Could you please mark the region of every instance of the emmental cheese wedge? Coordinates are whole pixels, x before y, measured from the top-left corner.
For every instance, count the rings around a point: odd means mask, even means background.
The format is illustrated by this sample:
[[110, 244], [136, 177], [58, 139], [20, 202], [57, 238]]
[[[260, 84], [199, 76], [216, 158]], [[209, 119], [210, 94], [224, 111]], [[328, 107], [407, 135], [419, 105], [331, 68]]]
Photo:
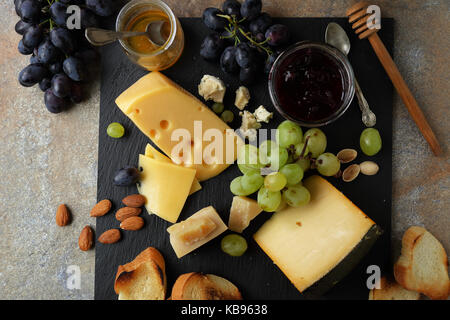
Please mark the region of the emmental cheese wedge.
[[160, 161], [147, 157], [144, 155], [139, 155], [139, 168], [142, 168], [138, 189], [139, 193], [145, 196], [147, 200], [145, 206], [149, 214], [155, 214], [163, 219], [173, 223], [177, 221], [191, 189], [193, 181], [195, 177], [195, 169], [184, 167], [170, 163]]
[[257, 243], [290, 280], [300, 292], [304, 292], [307, 288], [312, 287], [307, 292], [314, 291], [313, 295], [322, 294], [346, 275], [367, 252], [380, 234], [380, 230], [371, 219], [367, 216], [340, 192], [324, 179], [318, 176], [312, 176], [304, 181], [304, 185], [310, 191], [311, 197], [310, 203], [299, 208], [287, 207], [275, 213], [257, 232], [254, 237]]
[[[152, 145], [148, 144], [147, 145], [145, 151], [145, 156], [153, 159], [167, 163], [173, 163], [170, 158], [156, 150]], [[189, 194], [190, 195], [202, 189], [202, 188], [198, 180], [199, 179], [194, 178]]]
[[227, 227], [219, 216], [214, 207], [210, 206], [200, 210], [185, 220], [169, 227], [167, 230], [170, 235], [170, 242], [178, 258], [180, 258], [220, 235], [222, 233], [227, 230]]
[[[199, 181], [207, 180], [217, 175], [227, 168], [237, 157], [237, 146], [241, 141], [232, 129], [228, 126], [207, 107], [195, 97], [163, 75], [158, 72], [151, 72], [139, 80], [116, 99], [116, 103], [119, 107], [135, 124], [142, 132], [146, 135], [167, 155], [176, 163], [196, 169], [196, 176]], [[223, 141], [217, 151], [207, 153], [205, 149], [211, 151], [217, 139], [204, 137], [209, 129], [213, 129]], [[182, 131], [189, 134], [189, 140], [184, 136], [172, 137], [173, 132], [180, 135]], [[190, 150], [190, 158], [187, 153], [177, 152], [180, 144], [186, 150]], [[227, 144], [227, 135], [231, 143]]]

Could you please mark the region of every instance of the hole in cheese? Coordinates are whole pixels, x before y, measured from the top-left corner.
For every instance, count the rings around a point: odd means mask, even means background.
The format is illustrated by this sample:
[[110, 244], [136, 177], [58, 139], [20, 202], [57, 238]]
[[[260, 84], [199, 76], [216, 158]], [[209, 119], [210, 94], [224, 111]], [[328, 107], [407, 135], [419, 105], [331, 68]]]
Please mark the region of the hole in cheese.
[[152, 139], [157, 139], [159, 135], [158, 131], [154, 129], [151, 129], [150, 131], [150, 135]]
[[160, 127], [164, 130], [166, 130], [169, 126], [169, 122], [167, 120], [164, 120], [160, 121]]

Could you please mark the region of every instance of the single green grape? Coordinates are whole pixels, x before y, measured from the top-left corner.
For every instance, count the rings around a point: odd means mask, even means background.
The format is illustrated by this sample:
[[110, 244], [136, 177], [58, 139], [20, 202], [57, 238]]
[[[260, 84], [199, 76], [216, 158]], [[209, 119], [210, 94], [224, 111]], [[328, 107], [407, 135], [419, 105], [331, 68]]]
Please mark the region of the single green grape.
[[236, 234], [232, 234], [225, 236], [221, 241], [221, 247], [222, 251], [228, 254], [228, 255], [236, 257], [241, 256], [245, 253], [248, 247], [247, 242], [244, 237], [241, 236]]
[[270, 164], [270, 156], [272, 153], [272, 151], [277, 150], [278, 146], [276, 143], [271, 140], [265, 140], [260, 144], [259, 149], [259, 159], [262, 165], [266, 165]]
[[224, 104], [219, 102], [217, 102], [212, 105], [212, 110], [217, 114], [219, 114], [223, 112], [224, 110]]
[[267, 175], [264, 179], [264, 187], [269, 190], [274, 192], [282, 190], [286, 185], [287, 184], [287, 180], [283, 173], [279, 172], [274, 172]]
[[221, 119], [226, 123], [231, 123], [234, 119], [234, 115], [231, 111], [227, 110], [225, 110], [221, 115]]
[[283, 191], [283, 198], [289, 206], [296, 207], [298, 207], [309, 203], [310, 199], [310, 193], [307, 188], [301, 185], [295, 185], [297, 186], [292, 186]]
[[310, 159], [308, 158], [299, 158], [296, 162], [301, 168], [303, 171], [304, 172], [305, 172], [310, 169], [311, 163]]
[[308, 141], [307, 146], [313, 158], [317, 158], [320, 155], [325, 152], [327, 144], [327, 140], [326, 136], [323, 132], [323, 131], [317, 128], [313, 128], [306, 131], [304, 137], [303, 142], [306, 142], [306, 139], [309, 138]]
[[254, 193], [259, 190], [264, 183], [264, 179], [259, 172], [252, 171], [247, 173], [242, 176], [241, 182], [242, 190], [249, 195]]
[[260, 144], [259, 151], [259, 157], [260, 163], [264, 166], [270, 165], [272, 170], [277, 171], [287, 163], [289, 158], [289, 154], [286, 149], [278, 146], [278, 144], [270, 140], [267, 140]]
[[255, 168], [251, 166], [244, 164], [239, 164], [238, 162], [238, 167], [240, 171], [244, 174], [251, 172], [253, 172], [260, 173], [260, 169]]
[[278, 126], [277, 131], [277, 142], [281, 148], [287, 148], [292, 145], [295, 145], [302, 142], [303, 137], [303, 133], [301, 127], [294, 123], [288, 120], [285, 120]]
[[281, 173], [286, 177], [287, 181], [287, 186], [291, 186], [295, 185], [301, 181], [303, 179], [304, 173], [302, 169], [299, 164], [293, 163], [291, 164], [287, 164], [280, 169], [280, 173]]
[[262, 167], [259, 160], [259, 154], [258, 156], [259, 151], [257, 147], [253, 145], [249, 144], [245, 144], [247, 145], [242, 145], [238, 151], [238, 164], [243, 164], [247, 166], [248, 167], [257, 169], [261, 167]]
[[340, 165], [341, 165], [339, 160], [336, 156], [331, 153], [323, 153], [317, 158], [315, 163], [320, 174], [324, 175], [325, 176], [332, 176], [336, 175], [339, 171], [340, 169]]
[[125, 133], [125, 129], [120, 123], [114, 122], [110, 124], [109, 124], [107, 128], [107, 135], [113, 138], [119, 138], [123, 137], [124, 133]]
[[281, 192], [279, 191], [273, 192], [264, 187], [263, 187], [258, 191], [257, 200], [258, 204], [261, 208], [262, 209], [267, 212], [273, 212], [279, 208], [281, 201]]
[[241, 180], [242, 182], [242, 176], [239, 176], [232, 180], [232, 181], [230, 184], [230, 190], [234, 195], [239, 196], [244, 196], [248, 195], [244, 190], [242, 187]]
[[381, 137], [378, 130], [373, 128], [366, 128], [362, 133], [360, 137], [360, 146], [363, 153], [369, 156], [373, 156], [379, 152], [381, 150], [382, 146], [382, 142]]
[[296, 145], [295, 146], [295, 153], [294, 153], [297, 158], [302, 157], [304, 157], [310, 153], [308, 146], [307, 145], [305, 149], [305, 143], [303, 142]]

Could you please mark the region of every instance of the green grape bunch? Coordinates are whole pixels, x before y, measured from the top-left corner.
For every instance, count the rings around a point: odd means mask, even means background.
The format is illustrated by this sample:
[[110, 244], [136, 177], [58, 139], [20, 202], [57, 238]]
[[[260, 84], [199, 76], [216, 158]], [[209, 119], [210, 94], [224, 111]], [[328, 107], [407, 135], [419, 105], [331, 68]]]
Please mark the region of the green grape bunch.
[[322, 175], [327, 177], [336, 176], [340, 173], [340, 161], [334, 154], [326, 152], [327, 144], [327, 138], [324, 132], [317, 128], [312, 128], [304, 132], [296, 123], [286, 120], [281, 123], [277, 128], [275, 140], [265, 140], [258, 146], [248, 144], [241, 147], [238, 153], [238, 168], [243, 174], [231, 181], [230, 190], [234, 195], [243, 196], [249, 196], [256, 193], [257, 201], [260, 207], [267, 212], [275, 212], [286, 204], [292, 207], [299, 207], [309, 204], [311, 197], [310, 192], [302, 183], [305, 174], [308, 170], [315, 169]]

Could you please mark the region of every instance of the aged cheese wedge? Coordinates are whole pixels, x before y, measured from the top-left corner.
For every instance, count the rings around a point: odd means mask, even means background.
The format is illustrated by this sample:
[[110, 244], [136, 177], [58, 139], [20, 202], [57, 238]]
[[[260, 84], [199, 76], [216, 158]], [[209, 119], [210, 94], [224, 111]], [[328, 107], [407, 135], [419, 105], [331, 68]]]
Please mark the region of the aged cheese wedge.
[[[232, 129], [228, 126], [207, 107], [203, 103], [159, 72], [151, 72], [139, 80], [116, 99], [116, 103], [119, 107], [135, 124], [138, 128], [154, 142], [157, 146], [175, 162], [197, 169], [196, 177], [200, 181], [204, 181], [217, 175], [227, 168], [236, 158], [237, 144], [242, 142]], [[224, 143], [220, 143], [220, 147], [213, 151], [217, 139], [215, 137], [209, 138], [202, 135], [207, 133], [208, 129], [217, 129], [215, 131]], [[189, 139], [178, 137], [172, 137], [173, 133], [182, 133], [178, 129], [182, 129], [189, 134]], [[176, 146], [191, 151], [190, 153], [179, 152]], [[194, 123], [198, 123], [197, 130], [195, 135], [194, 128]], [[227, 136], [230, 136], [229, 143], [225, 143]]]
[[380, 233], [374, 222], [340, 192], [320, 176], [312, 176], [303, 182], [311, 194], [311, 200], [309, 204], [298, 208], [288, 207], [277, 212], [258, 230], [254, 237], [257, 243], [290, 280], [301, 293], [314, 284], [313, 288], [318, 295], [324, 292], [346, 275], [369, 249]]
[[227, 230], [227, 227], [222, 220], [212, 205], [200, 210], [184, 221], [170, 226], [167, 230], [170, 235], [170, 242], [178, 258], [180, 258], [220, 235], [222, 233]]
[[145, 205], [148, 212], [155, 214], [163, 219], [173, 223], [177, 221], [186, 200], [189, 194], [195, 175], [195, 169], [182, 167], [174, 164], [156, 160], [139, 154], [139, 166], [142, 170], [138, 189], [139, 193], [145, 196], [147, 200]]
[[[154, 159], [158, 161], [162, 161], [168, 163], [174, 163], [167, 156], [161, 153], [157, 150], [151, 145], [147, 144], [145, 151], [145, 156]], [[189, 195], [190, 195], [202, 189], [202, 188], [197, 178], [194, 178], [194, 180], [190, 190]]]
[[230, 230], [241, 233], [243, 230], [249, 226], [251, 220], [252, 220], [263, 211], [255, 200], [246, 197], [240, 196], [233, 197], [232, 205], [230, 211], [229, 221], [228, 226]]

